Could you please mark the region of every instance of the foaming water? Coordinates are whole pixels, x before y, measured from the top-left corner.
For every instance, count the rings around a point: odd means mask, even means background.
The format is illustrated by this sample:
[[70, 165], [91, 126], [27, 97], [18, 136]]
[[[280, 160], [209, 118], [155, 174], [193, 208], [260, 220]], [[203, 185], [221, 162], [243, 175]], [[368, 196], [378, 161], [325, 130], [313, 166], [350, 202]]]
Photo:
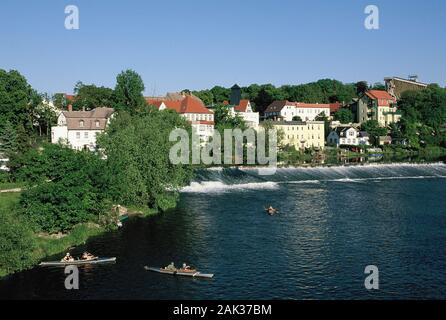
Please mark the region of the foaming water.
[[278, 168], [273, 175], [262, 175], [258, 168], [241, 167], [239, 168], [227, 168], [217, 167], [198, 171], [195, 181], [190, 186], [183, 188], [182, 192], [202, 192], [217, 193], [232, 190], [273, 189], [277, 189], [282, 184], [317, 184], [323, 182], [333, 182], [356, 183], [366, 181], [388, 180], [399, 179], [421, 179], [446, 178], [446, 165], [442, 163], [422, 164], [400, 163], [396, 164], [372, 164], [349, 166], [311, 167], [298, 167]]
[[271, 190], [278, 189], [279, 187], [278, 183], [274, 182], [244, 183], [240, 184], [224, 184], [223, 182], [215, 181], [207, 181], [205, 182], [192, 182], [189, 186], [185, 187], [180, 191], [183, 193], [217, 193], [230, 191], [235, 190], [259, 190], [266, 189]]

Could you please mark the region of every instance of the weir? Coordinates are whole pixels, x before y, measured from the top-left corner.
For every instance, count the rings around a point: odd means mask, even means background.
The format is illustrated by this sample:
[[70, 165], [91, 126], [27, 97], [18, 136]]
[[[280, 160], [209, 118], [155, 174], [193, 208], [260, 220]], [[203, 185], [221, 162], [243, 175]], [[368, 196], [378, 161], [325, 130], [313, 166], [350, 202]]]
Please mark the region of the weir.
[[372, 180], [415, 179], [423, 179], [446, 178], [446, 163], [419, 164], [401, 163], [399, 164], [378, 164], [347, 166], [315, 167], [278, 168], [274, 175], [267, 176], [259, 175], [257, 168], [216, 168], [199, 170], [193, 182], [181, 191], [185, 192], [217, 192], [222, 190], [277, 189], [281, 184], [294, 183], [318, 183], [341, 182], [356, 182]]

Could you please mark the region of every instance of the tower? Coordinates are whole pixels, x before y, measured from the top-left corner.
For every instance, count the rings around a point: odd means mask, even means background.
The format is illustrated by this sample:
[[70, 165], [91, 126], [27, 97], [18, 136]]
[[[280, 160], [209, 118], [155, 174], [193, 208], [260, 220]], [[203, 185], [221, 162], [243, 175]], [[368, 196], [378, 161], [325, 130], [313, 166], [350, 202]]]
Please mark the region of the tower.
[[237, 84], [233, 84], [235, 85], [231, 87], [230, 102], [231, 105], [239, 105], [241, 98], [241, 89]]

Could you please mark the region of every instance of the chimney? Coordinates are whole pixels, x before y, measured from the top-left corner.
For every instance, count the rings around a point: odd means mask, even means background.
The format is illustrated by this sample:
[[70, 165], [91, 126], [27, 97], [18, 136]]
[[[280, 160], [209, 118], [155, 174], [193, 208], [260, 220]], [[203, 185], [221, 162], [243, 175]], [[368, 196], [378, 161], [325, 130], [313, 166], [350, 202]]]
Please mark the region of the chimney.
[[70, 112], [74, 110], [72, 110], [72, 106], [70, 103], [68, 106], [68, 111], [70, 111]]

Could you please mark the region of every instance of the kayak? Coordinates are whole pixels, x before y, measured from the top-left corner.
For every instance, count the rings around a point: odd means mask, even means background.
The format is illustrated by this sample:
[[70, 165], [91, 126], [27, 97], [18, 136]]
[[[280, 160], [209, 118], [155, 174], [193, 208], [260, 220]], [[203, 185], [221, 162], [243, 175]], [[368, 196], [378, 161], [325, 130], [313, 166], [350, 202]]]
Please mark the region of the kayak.
[[209, 278], [207, 279], [213, 278], [214, 274], [207, 274], [196, 271], [187, 272], [181, 271], [165, 270], [167, 269], [161, 268], [150, 267], [144, 266], [145, 270], [156, 272], [164, 274], [174, 275], [183, 276], [187, 276], [197, 278]]
[[111, 257], [113, 258], [99, 258], [91, 260], [76, 260], [68, 262], [54, 261], [44, 262], [42, 262], [38, 265], [43, 266], [56, 266], [77, 265], [98, 264], [111, 263], [116, 261], [116, 257]]

